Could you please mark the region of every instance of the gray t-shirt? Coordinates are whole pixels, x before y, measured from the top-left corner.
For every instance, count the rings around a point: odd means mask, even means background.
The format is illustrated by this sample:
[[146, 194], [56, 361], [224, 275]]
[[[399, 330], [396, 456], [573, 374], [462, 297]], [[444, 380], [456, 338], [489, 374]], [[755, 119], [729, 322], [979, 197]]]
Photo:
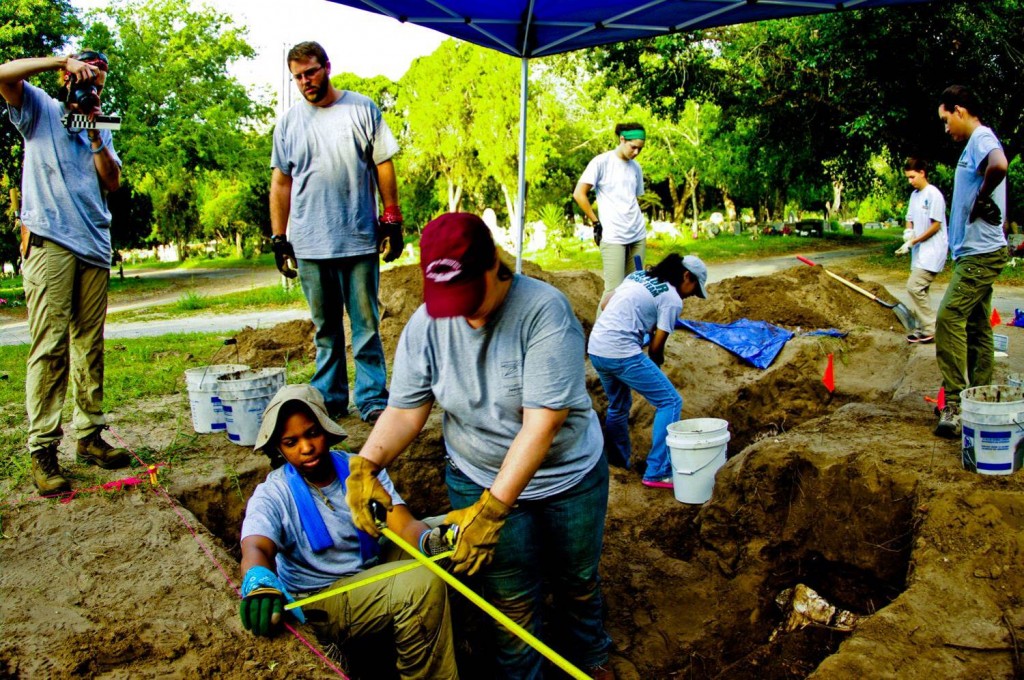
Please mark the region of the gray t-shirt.
[[585, 386], [583, 332], [566, 298], [555, 288], [543, 282], [517, 275], [501, 308], [485, 326], [474, 330], [463, 317], [432, 319], [421, 305], [402, 332], [395, 358], [389, 404], [399, 408], [414, 408], [434, 400], [444, 409], [443, 430], [448, 454], [458, 469], [483, 488], [491, 487], [509, 448], [523, 424], [523, 408], [569, 409], [568, 417], [559, 430], [542, 465], [521, 494], [520, 500], [543, 499], [573, 487], [596, 465], [602, 454], [603, 438]]
[[[22, 201], [21, 220], [32, 233], [56, 243], [91, 265], [107, 269], [111, 267], [110, 213], [94, 162], [87, 130], [69, 131], [62, 122], [66, 107], [39, 88], [25, 82], [22, 107], [8, 106], [8, 116], [25, 140], [25, 151], [22, 182]], [[110, 130], [100, 130], [100, 136], [119, 166], [121, 161], [114, 150]]]
[[377, 210], [376, 187], [376, 165], [390, 159], [398, 150], [398, 146], [378, 107], [368, 97], [345, 90], [332, 106], [321, 108], [302, 100], [282, 116], [274, 132], [271, 165], [292, 179], [288, 234], [297, 258], [319, 260], [372, 254], [377, 252], [376, 230]]
[[615, 290], [607, 306], [598, 318], [590, 335], [588, 349], [589, 354], [610, 359], [628, 358], [642, 353], [644, 334], [652, 335], [657, 328], [671, 334], [675, 329], [675, 323], [683, 310], [683, 303], [676, 288], [640, 270], [630, 274]]
[[[310, 491], [336, 547], [319, 553], [313, 551], [305, 532], [282, 467], [269, 473], [265, 481], [257, 486], [248, 502], [242, 526], [241, 539], [254, 535], [263, 536], [273, 541], [278, 549], [276, 564], [278, 576], [290, 593], [315, 591], [327, 587], [339, 579], [361, 571], [362, 565], [358, 537], [345, 496], [344, 484], [338, 479], [321, 489], [334, 507], [334, 512], [329, 511], [315, 492]], [[384, 470], [377, 476], [395, 504], [404, 504]]]
[[[960, 157], [955, 173], [948, 228], [950, 250], [954, 261], [964, 256], [990, 253], [1007, 246], [1002, 224], [993, 225], [980, 220], [968, 223], [969, 215], [984, 179], [983, 166], [991, 150], [1003, 148], [990, 127], [978, 126], [973, 132]], [[1004, 179], [992, 192], [991, 197], [1006, 218], [1006, 180]]]

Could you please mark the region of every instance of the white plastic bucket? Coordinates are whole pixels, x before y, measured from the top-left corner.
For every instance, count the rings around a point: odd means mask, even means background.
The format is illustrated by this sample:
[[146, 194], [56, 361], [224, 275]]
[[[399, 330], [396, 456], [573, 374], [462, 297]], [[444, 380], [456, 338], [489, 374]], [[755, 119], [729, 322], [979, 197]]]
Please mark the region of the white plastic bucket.
[[731, 437], [727, 421], [715, 418], [698, 418], [678, 421], [668, 426], [667, 444], [670, 450], [674, 494], [677, 501], [689, 504], [703, 504], [711, 498], [716, 471], [726, 462], [727, 444]]
[[1007, 384], [1013, 387], [1020, 387], [1024, 386], [1024, 374], [1018, 373], [1010, 373], [1007, 375], [1006, 382]]
[[1009, 336], [1004, 334], [993, 333], [994, 352], [999, 352], [1008, 353], [1008, 348]]
[[218, 390], [224, 413], [227, 434], [230, 441], [239, 445], [254, 446], [261, 423], [264, 410], [275, 393], [286, 384], [285, 368], [265, 368], [253, 370], [248, 370], [222, 375], [218, 380]]
[[986, 385], [966, 389], [961, 392], [962, 462], [964, 470], [990, 475], [1009, 475], [1021, 468], [1024, 454], [1024, 387], [1005, 385]]
[[249, 366], [238, 364], [222, 364], [185, 369], [185, 378], [189, 399], [194, 432], [201, 433], [223, 432], [226, 428], [223, 412], [218, 393], [218, 378], [223, 375], [248, 370]]

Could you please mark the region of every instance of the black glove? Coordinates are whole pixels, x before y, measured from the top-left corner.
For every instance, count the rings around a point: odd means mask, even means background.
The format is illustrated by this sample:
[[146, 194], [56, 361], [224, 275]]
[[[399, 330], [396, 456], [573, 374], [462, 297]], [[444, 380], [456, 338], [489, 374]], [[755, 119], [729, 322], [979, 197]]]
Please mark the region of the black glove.
[[603, 229], [600, 220], [593, 223], [594, 242], [599, 247], [601, 242], [603, 233]]
[[395, 205], [385, 208], [380, 218], [377, 233], [377, 240], [379, 252], [383, 257], [384, 262], [391, 262], [401, 256], [404, 247], [403, 232], [403, 218], [399, 207]]
[[297, 265], [294, 250], [292, 246], [285, 236], [281, 235], [274, 235], [271, 239], [272, 247], [275, 257], [275, 262], [278, 269], [282, 275], [288, 278], [295, 278], [297, 275]]
[[403, 234], [403, 222], [391, 223], [381, 221], [379, 224], [378, 233], [378, 246], [384, 262], [391, 262], [401, 256], [404, 247]]
[[984, 197], [979, 195], [976, 199], [972, 208], [969, 218], [969, 222], [981, 220], [988, 224], [998, 225], [1002, 225], [1002, 215], [1000, 210], [990, 195]]

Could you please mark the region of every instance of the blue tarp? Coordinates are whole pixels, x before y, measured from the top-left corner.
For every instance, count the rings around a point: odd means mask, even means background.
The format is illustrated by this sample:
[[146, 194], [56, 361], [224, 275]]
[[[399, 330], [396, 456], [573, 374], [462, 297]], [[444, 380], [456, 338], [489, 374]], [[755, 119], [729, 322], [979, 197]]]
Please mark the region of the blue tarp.
[[330, 0], [341, 4], [391, 17], [399, 21], [420, 25], [457, 38], [515, 56], [529, 58], [551, 55], [594, 46], [704, 28], [820, 13], [922, 3], [928, 0], [787, 0], [649, 0], [639, 2], [635, 0]]
[[760, 369], [766, 368], [770, 365], [786, 343], [794, 334], [790, 331], [763, 321], [755, 321], [744, 318], [728, 324], [722, 324], [678, 319], [676, 327], [688, 329], [705, 339], [719, 345]]

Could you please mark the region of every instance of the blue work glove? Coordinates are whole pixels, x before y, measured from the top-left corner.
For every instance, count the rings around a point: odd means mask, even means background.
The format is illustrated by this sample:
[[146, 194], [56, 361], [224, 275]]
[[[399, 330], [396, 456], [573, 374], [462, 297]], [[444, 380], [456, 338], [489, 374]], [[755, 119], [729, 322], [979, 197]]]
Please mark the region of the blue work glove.
[[[281, 622], [285, 602], [291, 603], [295, 600], [289, 595], [274, 572], [264, 566], [256, 566], [249, 569], [244, 576], [242, 586], [242, 600], [240, 606], [240, 618], [245, 629], [259, 636], [272, 636], [276, 631]], [[305, 617], [300, 607], [289, 611], [301, 623], [305, 623]]]

